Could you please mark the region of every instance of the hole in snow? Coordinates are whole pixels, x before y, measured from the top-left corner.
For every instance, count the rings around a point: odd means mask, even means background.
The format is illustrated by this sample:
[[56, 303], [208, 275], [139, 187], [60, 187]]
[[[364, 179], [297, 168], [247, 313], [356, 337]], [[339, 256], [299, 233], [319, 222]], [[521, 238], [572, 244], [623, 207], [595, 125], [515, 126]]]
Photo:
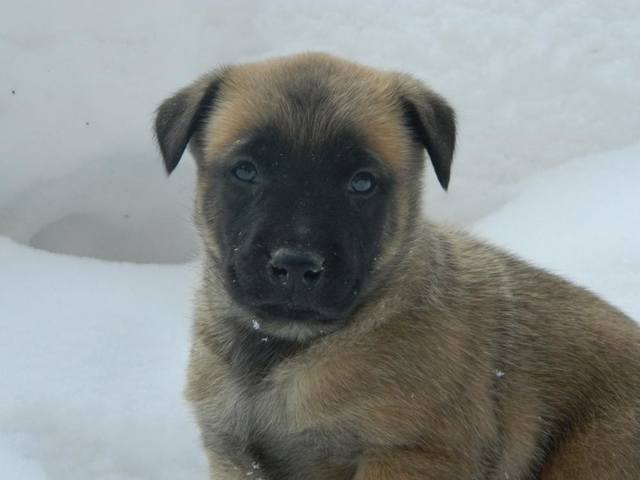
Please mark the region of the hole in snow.
[[160, 163], [145, 161], [122, 166], [117, 173], [109, 162], [101, 162], [85, 166], [79, 171], [27, 188], [19, 195], [0, 207], [0, 233], [28, 246], [57, 253], [116, 261], [143, 263], [182, 263], [192, 260], [197, 256], [198, 246], [191, 220], [191, 205], [193, 178], [193, 168], [188, 168], [190, 161], [184, 161], [180, 172], [169, 180], [164, 176]]
[[87, 213], [73, 213], [44, 226], [31, 237], [29, 245], [40, 249], [58, 253], [119, 261], [161, 263], [181, 263], [188, 260], [190, 256], [189, 249], [184, 248], [185, 244], [190, 245], [191, 240], [182, 233], [172, 230], [172, 225], [160, 218], [138, 222], [127, 213], [120, 216], [103, 212], [89, 212]]

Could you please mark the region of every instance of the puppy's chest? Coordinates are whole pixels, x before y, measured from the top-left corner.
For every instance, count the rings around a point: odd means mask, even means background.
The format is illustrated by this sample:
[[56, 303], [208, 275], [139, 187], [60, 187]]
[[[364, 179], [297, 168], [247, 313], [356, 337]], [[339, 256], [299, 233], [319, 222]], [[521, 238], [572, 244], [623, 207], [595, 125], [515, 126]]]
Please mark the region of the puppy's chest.
[[[354, 460], [357, 455], [357, 442], [355, 438], [345, 443], [344, 431], [338, 436], [332, 427], [314, 419], [313, 413], [305, 412], [304, 426], [300, 423], [301, 412], [298, 404], [304, 372], [291, 373], [285, 364], [289, 356], [279, 351], [279, 358], [264, 355], [265, 350], [257, 352], [251, 349], [238, 353], [229, 365], [231, 374], [226, 385], [222, 385], [218, 394], [225, 397], [225, 411], [220, 413], [220, 424], [224, 426], [227, 435], [235, 440], [236, 447], [244, 451], [254, 465], [259, 466], [263, 480], [274, 479], [339, 480], [352, 478], [354, 470]], [[256, 355], [252, 358], [239, 358], [252, 353]]]
[[343, 439], [335, 438], [331, 432], [319, 426], [298, 431], [290, 429], [288, 425], [278, 423], [278, 418], [270, 420], [263, 412], [253, 411], [250, 420], [254, 426], [245, 438], [243, 447], [250, 457], [253, 464], [258, 468], [264, 480], [276, 479], [281, 480], [347, 480], [352, 478], [355, 470], [356, 453], [352, 446], [340, 448], [344, 443]]

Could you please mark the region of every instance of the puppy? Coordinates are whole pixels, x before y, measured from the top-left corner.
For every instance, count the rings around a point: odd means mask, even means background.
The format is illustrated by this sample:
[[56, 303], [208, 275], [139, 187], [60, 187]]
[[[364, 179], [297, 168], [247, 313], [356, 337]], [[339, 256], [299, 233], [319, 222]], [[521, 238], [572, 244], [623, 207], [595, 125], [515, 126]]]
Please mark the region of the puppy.
[[409, 75], [376, 70], [325, 54], [302, 54], [263, 62], [223, 68], [203, 77], [164, 102], [157, 112], [156, 134], [168, 173], [174, 170], [188, 144], [198, 166], [195, 219], [204, 247], [202, 281], [198, 292], [187, 391], [199, 424], [213, 479], [348, 480], [529, 480], [640, 480], [640, 331], [628, 317], [587, 291], [464, 234], [448, 230], [422, 219], [421, 181], [427, 153], [440, 184], [447, 189], [456, 136], [453, 110], [443, 98]]

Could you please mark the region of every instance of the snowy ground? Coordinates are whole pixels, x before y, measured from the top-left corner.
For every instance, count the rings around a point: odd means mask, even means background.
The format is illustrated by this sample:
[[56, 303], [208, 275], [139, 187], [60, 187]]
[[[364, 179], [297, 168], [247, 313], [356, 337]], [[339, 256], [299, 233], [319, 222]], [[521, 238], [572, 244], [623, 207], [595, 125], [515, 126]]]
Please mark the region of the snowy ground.
[[169, 2], [150, 0], [133, 2], [25, 1], [0, 7], [0, 325], [0, 478], [14, 480], [133, 480], [205, 478], [205, 465], [193, 424], [180, 394], [187, 350], [190, 285], [196, 270], [196, 244], [189, 221], [193, 166], [186, 160], [167, 181], [150, 135], [153, 110], [162, 98], [213, 66], [308, 49], [332, 51], [374, 65], [411, 71], [451, 99], [459, 114], [461, 136], [449, 194], [442, 194], [430, 173], [425, 203], [430, 216], [463, 226], [593, 290], [638, 319], [640, 315], [640, 213], [640, 36], [640, 3], [620, 0], [603, 9], [597, 1], [394, 2], [390, 2], [204, 1]]

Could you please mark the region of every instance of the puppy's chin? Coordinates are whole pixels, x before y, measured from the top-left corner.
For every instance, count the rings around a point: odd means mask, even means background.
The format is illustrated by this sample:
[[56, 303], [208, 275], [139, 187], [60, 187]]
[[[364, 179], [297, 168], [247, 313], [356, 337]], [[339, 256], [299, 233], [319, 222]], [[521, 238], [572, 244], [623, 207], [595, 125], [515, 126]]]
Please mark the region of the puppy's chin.
[[253, 308], [257, 316], [265, 320], [270, 320], [283, 322], [297, 322], [316, 323], [320, 324], [325, 323], [330, 323], [335, 315], [329, 314], [303, 305], [283, 304], [265, 304]]
[[350, 313], [339, 314], [335, 312], [329, 313], [296, 306], [288, 304], [281, 305], [275, 304], [267, 304], [256, 307], [243, 307], [246, 314], [239, 316], [238, 320], [250, 328], [265, 335], [264, 341], [268, 341], [269, 337], [275, 337], [291, 341], [302, 342], [307, 342], [319, 337], [332, 333], [344, 327]]

